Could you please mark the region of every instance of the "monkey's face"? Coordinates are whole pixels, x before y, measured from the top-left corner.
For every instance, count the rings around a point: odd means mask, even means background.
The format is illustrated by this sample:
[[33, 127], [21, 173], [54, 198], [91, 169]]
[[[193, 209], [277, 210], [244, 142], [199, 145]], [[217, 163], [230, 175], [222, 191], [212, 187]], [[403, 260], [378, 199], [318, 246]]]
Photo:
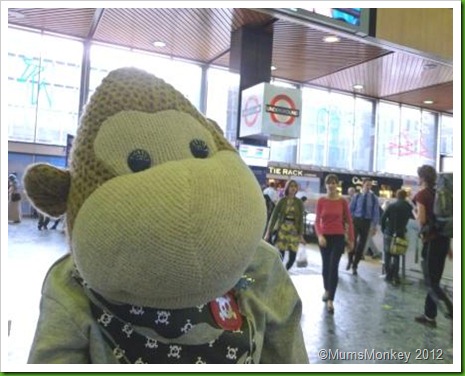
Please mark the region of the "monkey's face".
[[260, 189], [252, 173], [235, 152], [227, 150], [219, 151], [210, 133], [189, 114], [173, 110], [150, 114], [134, 111], [125, 111], [108, 118], [101, 126], [94, 144], [95, 157], [115, 176], [94, 190], [77, 213], [71, 239], [76, 264], [89, 285], [107, 298], [136, 305], [148, 305], [164, 308], [176, 308], [188, 301], [190, 306], [206, 303], [201, 299], [212, 286], [222, 286], [225, 293], [239, 279], [250, 261], [265, 224], [264, 207]]

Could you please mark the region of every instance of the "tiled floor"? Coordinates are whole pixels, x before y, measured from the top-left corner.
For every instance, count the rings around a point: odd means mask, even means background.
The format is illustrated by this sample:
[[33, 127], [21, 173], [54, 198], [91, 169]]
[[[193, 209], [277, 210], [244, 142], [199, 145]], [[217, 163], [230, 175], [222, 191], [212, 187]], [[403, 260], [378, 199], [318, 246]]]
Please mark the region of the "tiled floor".
[[[339, 284], [335, 302], [335, 315], [328, 315], [321, 300], [322, 291], [321, 260], [317, 247], [313, 244], [307, 246], [309, 265], [304, 268], [292, 268], [290, 274], [303, 301], [303, 316], [302, 323], [306, 346], [311, 363], [323, 365], [334, 364], [377, 364], [373, 370], [387, 370], [386, 365], [404, 364], [404, 360], [399, 359], [399, 352], [410, 353], [409, 364], [441, 364], [448, 368], [453, 362], [454, 344], [456, 354], [460, 354], [460, 321], [455, 320], [457, 339], [453, 341], [453, 323], [439, 314], [437, 329], [428, 328], [414, 322], [414, 316], [421, 313], [426, 292], [421, 282], [417, 280], [404, 280], [402, 285], [397, 287], [386, 284], [381, 275], [381, 263], [368, 258], [359, 265], [359, 276], [354, 276], [345, 270], [346, 256], [341, 260]], [[41, 285], [46, 272], [52, 263], [67, 252], [65, 235], [59, 230], [38, 231], [34, 220], [26, 219], [22, 223], [9, 226], [7, 267], [1, 270], [8, 273], [8, 296], [2, 296], [2, 303], [7, 304], [8, 318], [12, 320], [11, 331], [8, 341], [8, 362], [12, 365], [25, 365], [37, 320]], [[396, 359], [382, 359], [386, 354], [395, 355]], [[325, 349], [329, 355], [330, 359], [322, 359]], [[456, 318], [460, 309], [456, 304]], [[456, 355], [456, 362], [460, 363], [460, 356]]]

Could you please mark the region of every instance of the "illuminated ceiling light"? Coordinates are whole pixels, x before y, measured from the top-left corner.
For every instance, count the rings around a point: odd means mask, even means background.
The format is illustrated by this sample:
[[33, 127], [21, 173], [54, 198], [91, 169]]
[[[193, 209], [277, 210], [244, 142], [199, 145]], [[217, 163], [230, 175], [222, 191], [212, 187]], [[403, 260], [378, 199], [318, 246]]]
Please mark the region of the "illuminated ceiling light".
[[353, 89], [356, 90], [361, 90], [365, 87], [363, 85], [359, 84], [355, 84], [354, 86], [353, 84]]
[[278, 68], [276, 66], [272, 65], [271, 68], [272, 71], [276, 70]]
[[423, 103], [426, 104], [434, 104], [434, 101], [432, 100], [424, 100]]
[[437, 68], [437, 64], [433, 63], [427, 63], [423, 65], [423, 70], [431, 70]]
[[323, 41], [327, 43], [332, 43], [339, 42], [340, 40], [340, 38], [336, 36], [327, 36], [323, 38]]
[[165, 47], [166, 45], [166, 43], [162, 41], [155, 41], [154, 43], [153, 41], [153, 46], [156, 47]]
[[22, 13], [17, 11], [8, 10], [8, 17], [15, 19], [21, 19], [25, 17], [26, 16]]

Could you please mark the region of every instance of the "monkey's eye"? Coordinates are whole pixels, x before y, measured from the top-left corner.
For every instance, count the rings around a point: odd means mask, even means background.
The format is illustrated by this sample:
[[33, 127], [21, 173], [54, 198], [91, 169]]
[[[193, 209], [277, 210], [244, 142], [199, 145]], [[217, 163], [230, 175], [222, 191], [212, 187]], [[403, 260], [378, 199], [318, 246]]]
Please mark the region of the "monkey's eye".
[[152, 163], [150, 155], [146, 150], [140, 149], [135, 149], [129, 153], [127, 160], [128, 165], [132, 172], [139, 172], [144, 170], [150, 168]]
[[209, 149], [207, 144], [205, 141], [198, 139], [193, 139], [189, 144], [192, 155], [196, 158], [207, 158], [209, 154]]

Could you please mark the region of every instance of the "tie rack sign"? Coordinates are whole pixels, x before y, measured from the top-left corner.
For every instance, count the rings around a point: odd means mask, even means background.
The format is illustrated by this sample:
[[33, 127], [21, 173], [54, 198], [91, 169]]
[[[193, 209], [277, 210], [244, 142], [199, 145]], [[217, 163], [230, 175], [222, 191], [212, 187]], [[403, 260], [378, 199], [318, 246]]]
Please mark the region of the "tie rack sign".
[[301, 108], [301, 90], [278, 87], [267, 83], [261, 83], [245, 90], [242, 93], [240, 136], [244, 137], [273, 139], [278, 140], [300, 138]]

